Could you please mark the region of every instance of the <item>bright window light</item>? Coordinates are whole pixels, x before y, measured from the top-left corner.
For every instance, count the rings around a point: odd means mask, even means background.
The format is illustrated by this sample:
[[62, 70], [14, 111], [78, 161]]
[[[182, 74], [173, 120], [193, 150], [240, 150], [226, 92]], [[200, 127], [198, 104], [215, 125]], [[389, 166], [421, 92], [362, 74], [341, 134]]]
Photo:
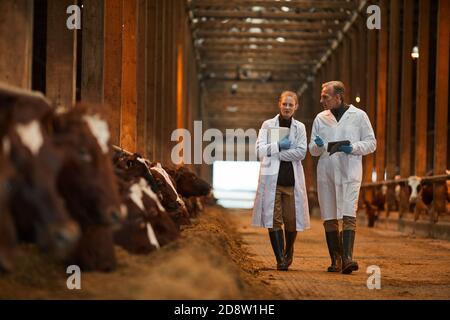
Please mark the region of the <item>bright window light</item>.
[[213, 182], [214, 196], [218, 199], [218, 203], [223, 206], [229, 208], [252, 208], [258, 183], [260, 163], [256, 161], [215, 161], [213, 164]]

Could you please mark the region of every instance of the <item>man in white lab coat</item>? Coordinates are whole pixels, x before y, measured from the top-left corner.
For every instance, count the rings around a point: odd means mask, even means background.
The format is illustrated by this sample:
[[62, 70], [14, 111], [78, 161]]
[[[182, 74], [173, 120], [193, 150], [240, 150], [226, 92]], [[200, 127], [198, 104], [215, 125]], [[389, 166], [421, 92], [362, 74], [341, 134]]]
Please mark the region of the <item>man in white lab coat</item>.
[[[254, 204], [252, 224], [261, 227], [268, 228], [271, 243], [277, 263], [277, 270], [287, 270], [293, 260], [294, 245], [298, 231], [302, 231], [310, 227], [309, 213], [304, 173], [301, 161], [305, 158], [307, 150], [307, 138], [304, 124], [294, 119], [293, 115], [298, 107], [298, 97], [294, 92], [286, 91], [281, 94], [279, 101], [279, 114], [263, 123], [256, 144], [256, 153], [261, 163], [260, 176]], [[268, 141], [269, 131], [281, 127], [289, 128], [289, 134], [281, 140]], [[282, 227], [284, 224], [284, 236]]]
[[[314, 156], [320, 156], [317, 168], [317, 185], [321, 216], [324, 221], [325, 234], [331, 260], [331, 265], [327, 272], [341, 272], [345, 274], [358, 270], [358, 264], [353, 259], [353, 250], [356, 228], [356, 213], [359, 194], [362, 178], [362, 156], [372, 153], [376, 150], [376, 139], [369, 119], [366, 113], [352, 105], [345, 104], [345, 85], [339, 81], [332, 81], [323, 84], [320, 101], [325, 110], [317, 115], [313, 123], [311, 138], [309, 146], [310, 153]], [[335, 154], [328, 152], [328, 143], [349, 140], [349, 145], [341, 145]], [[340, 235], [338, 220], [343, 220], [343, 230]]]

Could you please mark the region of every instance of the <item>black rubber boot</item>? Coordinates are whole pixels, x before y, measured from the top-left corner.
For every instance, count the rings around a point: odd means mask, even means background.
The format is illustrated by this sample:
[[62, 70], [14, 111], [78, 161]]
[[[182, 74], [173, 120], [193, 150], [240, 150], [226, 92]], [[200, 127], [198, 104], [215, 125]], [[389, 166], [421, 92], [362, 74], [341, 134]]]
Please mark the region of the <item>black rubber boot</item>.
[[279, 230], [273, 231], [269, 231], [269, 235], [272, 247], [276, 258], [277, 264], [277, 270], [287, 270], [288, 266], [286, 264], [283, 256], [284, 248], [284, 239], [283, 230]]
[[344, 230], [342, 236], [343, 240], [343, 244], [342, 267], [342, 273], [345, 274], [349, 274], [353, 272], [353, 271], [357, 271], [359, 267], [356, 261], [353, 261], [353, 250], [355, 235], [355, 231], [351, 230]]
[[285, 230], [286, 248], [285, 246], [284, 257], [285, 261], [288, 267], [292, 264], [294, 252], [294, 246], [297, 234], [297, 231], [290, 232]]
[[342, 245], [340, 239], [340, 235], [338, 231], [334, 231], [330, 232], [325, 232], [326, 236], [326, 240], [331, 260], [331, 264], [326, 271], [331, 272], [341, 272], [342, 268], [342, 262], [341, 258], [342, 254]]

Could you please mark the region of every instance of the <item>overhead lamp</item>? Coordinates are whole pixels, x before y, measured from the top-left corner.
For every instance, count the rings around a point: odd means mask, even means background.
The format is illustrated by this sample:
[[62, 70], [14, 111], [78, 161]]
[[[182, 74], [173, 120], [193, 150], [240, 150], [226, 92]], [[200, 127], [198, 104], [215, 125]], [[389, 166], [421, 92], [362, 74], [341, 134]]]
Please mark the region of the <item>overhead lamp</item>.
[[419, 58], [419, 50], [418, 46], [414, 46], [411, 53], [411, 56], [414, 60]]

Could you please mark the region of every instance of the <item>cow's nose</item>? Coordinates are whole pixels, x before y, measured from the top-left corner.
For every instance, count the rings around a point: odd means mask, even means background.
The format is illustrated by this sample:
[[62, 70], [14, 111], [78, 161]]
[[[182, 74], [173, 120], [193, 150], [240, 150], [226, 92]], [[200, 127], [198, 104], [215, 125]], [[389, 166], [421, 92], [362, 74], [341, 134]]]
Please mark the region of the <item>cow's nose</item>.
[[68, 222], [62, 226], [55, 229], [54, 238], [58, 253], [58, 254], [65, 255], [74, 245], [78, 240], [80, 236], [80, 230], [79, 225], [75, 222]]
[[127, 212], [126, 207], [122, 207], [122, 206], [119, 208], [113, 207], [109, 210], [112, 222], [115, 226], [117, 224], [121, 224], [125, 219], [127, 215]]

